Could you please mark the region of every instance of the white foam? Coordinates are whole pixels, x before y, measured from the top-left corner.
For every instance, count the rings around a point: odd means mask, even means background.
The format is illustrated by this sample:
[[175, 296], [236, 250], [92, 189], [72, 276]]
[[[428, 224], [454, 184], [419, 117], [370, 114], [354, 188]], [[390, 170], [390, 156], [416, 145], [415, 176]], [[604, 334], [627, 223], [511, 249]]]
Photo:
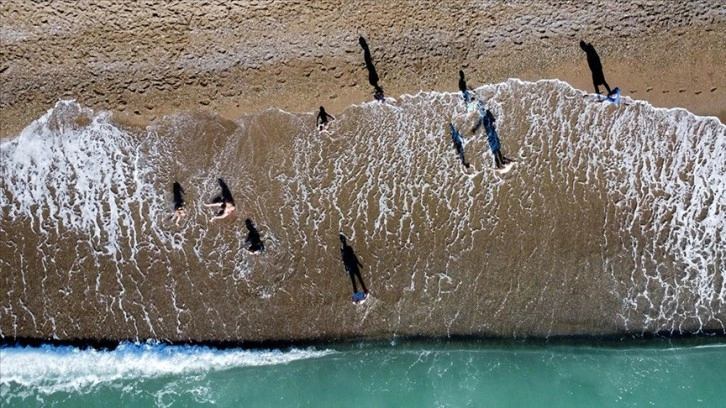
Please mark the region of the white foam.
[[[89, 240], [97, 264], [111, 265], [112, 284], [100, 273], [95, 282], [107, 312], [125, 319], [124, 330], [155, 333], [176, 315], [176, 333], [183, 337], [193, 317], [205, 316], [224, 327], [212, 299], [201, 299], [198, 307], [175, 293], [197, 293], [198, 278], [185, 280], [190, 264], [208, 273], [212, 282], [229, 277], [233, 282], [245, 281], [265, 264], [282, 275], [315, 268], [320, 257], [338, 258], [329, 247], [337, 232], [344, 231], [358, 250], [376, 248], [380, 270], [396, 274], [399, 264], [389, 265], [404, 249], [420, 257], [405, 265], [408, 275], [403, 296], [439, 296], [434, 283], [486, 244], [475, 243], [474, 234], [486, 237], [502, 222], [517, 225], [509, 210], [518, 205], [519, 214], [558, 217], [548, 203], [552, 193], [540, 187], [544, 182], [567, 199], [586, 206], [584, 190], [597, 189], [604, 207], [603, 231], [617, 231], [618, 256], [633, 258], [635, 271], [614, 271], [605, 258], [602, 269], [613, 276], [616, 294], [623, 296], [623, 321], [641, 315], [656, 328], [692, 318], [707, 321], [722, 312], [726, 297], [723, 242], [726, 163], [724, 126], [713, 119], [693, 116], [684, 111], [657, 109], [624, 96], [619, 106], [586, 102], [581, 92], [560, 81], [523, 82], [515, 79], [476, 90], [494, 114], [505, 155], [522, 163], [505, 177], [494, 175], [491, 153], [482, 132], [470, 133], [478, 115], [468, 113], [459, 94], [434, 92], [400, 96], [397, 106], [370, 102], [348, 108], [334, 122], [335, 138], [321, 138], [314, 129], [313, 114], [296, 115], [274, 109], [239, 121], [240, 129], [263, 120], [289, 121], [289, 157], [262, 181], [248, 182], [244, 170], [225, 168], [231, 163], [237, 167], [239, 151], [249, 151], [250, 135], [220, 133], [218, 139], [199, 117], [180, 115], [160, 121], [172, 127], [159, 136], [154, 125], [142, 136], [130, 135], [110, 124], [105, 114], [96, 114], [71, 102], [61, 102], [18, 137], [0, 146], [3, 165], [0, 206], [3, 219], [28, 219], [34, 231], [49, 238], [50, 248], [70, 229]], [[238, 194], [240, 207], [257, 204], [257, 213], [283, 219], [272, 232], [259, 220], [271, 250], [253, 260], [244, 249], [245, 230], [229, 222], [209, 224], [210, 211], [200, 204], [218, 191], [214, 177], [230, 175], [230, 189]], [[140, 252], [168, 267], [168, 291], [151, 300], [153, 291], [142, 285], [145, 265], [136, 264]], [[170, 186], [180, 173], [189, 189], [188, 216], [180, 228], [168, 224]], [[36, 327], [55, 327], [58, 308], [39, 309], [10, 311], [10, 315], [30, 315]], [[462, 129], [470, 172], [463, 172], [450, 138], [448, 122]], [[664, 252], [687, 266], [686, 274], [674, 283], [658, 270]], [[275, 284], [253, 283], [251, 289], [263, 299], [273, 299], [277, 290], [285, 290], [282, 277]], [[264, 203], [250, 185], [270, 182], [270, 203]], [[74, 127], [73, 116], [91, 117], [91, 124]], [[40, 254], [52, 268], [53, 249], [41, 248]], [[199, 140], [213, 139], [213, 149], [199, 151]], [[512, 311], [503, 305], [517, 293], [501, 294], [502, 314]], [[126, 313], [127, 294], [138, 304], [133, 313]], [[516, 190], [505, 200], [498, 199], [503, 188]], [[157, 314], [152, 303], [171, 305]], [[27, 287], [24, 269], [16, 287]], [[295, 261], [266, 263], [276, 256]], [[26, 297], [13, 295], [21, 309]], [[188, 263], [176, 261], [178, 251]], [[461, 276], [450, 283], [459, 288]], [[630, 275], [619, 284], [622, 272]], [[202, 162], [205, 169], [188, 164]]]
[[[0, 206], [4, 216], [11, 218], [29, 218], [34, 230], [47, 236], [52, 229], [57, 235], [62, 227], [88, 233], [98, 251], [109, 256], [117, 255], [120, 247], [120, 239], [126, 234], [134, 249], [137, 239], [131, 204], [139, 204], [141, 209], [154, 193], [140, 181], [147, 170], [139, 167], [139, 150], [128, 135], [109, 123], [107, 114], [96, 115], [72, 101], [62, 101], [26, 129], [17, 138], [0, 144], [0, 154], [3, 159], [2, 178], [9, 181], [0, 187]], [[74, 121], [81, 117], [91, 118], [92, 122], [86, 126], [75, 126]]]
[[[679, 331], [684, 323], [698, 321], [702, 328], [706, 322], [720, 322], [726, 293], [726, 275], [722, 260], [726, 258], [726, 248], [721, 237], [726, 229], [726, 127], [715, 118], [696, 116], [683, 109], [663, 109], [623, 96], [619, 105], [588, 103], [569, 84], [559, 81], [540, 81], [535, 84], [512, 80], [495, 86], [508, 91], [496, 95], [511, 107], [519, 105], [526, 112], [532, 126], [522, 142], [538, 160], [548, 159], [564, 179], [568, 191], [574, 195], [580, 182], [590, 186], [605, 185], [606, 203], [616, 215], [605, 219], [604, 230], [618, 229], [624, 253], [628, 253], [635, 265], [634, 271], [611, 271], [615, 282], [623, 281], [622, 274], [630, 275], [629, 282], [616, 290], [623, 296], [623, 323], [627, 330], [630, 320], [645, 321], [647, 329]], [[686, 265], [682, 276], [674, 277], [672, 268], [663, 265], [666, 254], [674, 258], [677, 265]]]
[[1, 386], [6, 387], [14, 384], [33, 389], [42, 394], [51, 394], [57, 392], [88, 392], [94, 386], [113, 383], [122, 380], [141, 380], [170, 375], [194, 375], [240, 367], [263, 366], [285, 364], [300, 360], [323, 357], [335, 352], [331, 350], [295, 349], [285, 352], [276, 350], [258, 351], [248, 351], [237, 349], [222, 350], [199, 346], [168, 346], [155, 343], [123, 343], [113, 351], [89, 349], [83, 350], [69, 346], [59, 347], [51, 346], [35, 347], [0, 347], [0, 360], [2, 367]]

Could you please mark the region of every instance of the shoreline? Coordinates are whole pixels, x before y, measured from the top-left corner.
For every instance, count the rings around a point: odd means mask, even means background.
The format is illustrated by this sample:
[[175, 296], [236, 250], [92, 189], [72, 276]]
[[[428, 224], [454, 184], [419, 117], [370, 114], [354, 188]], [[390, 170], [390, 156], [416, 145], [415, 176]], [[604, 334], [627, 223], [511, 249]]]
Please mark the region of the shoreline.
[[142, 344], [161, 345], [173, 347], [177, 346], [206, 347], [219, 350], [239, 349], [252, 351], [278, 349], [282, 350], [321, 347], [334, 348], [359, 347], [363, 345], [385, 345], [393, 347], [406, 344], [477, 344], [489, 346], [587, 346], [619, 348], [633, 346], [650, 346], [660, 341], [682, 343], [699, 346], [714, 344], [726, 344], [726, 333], [714, 330], [697, 333], [629, 333], [594, 335], [559, 335], [542, 337], [534, 336], [504, 337], [468, 335], [458, 335], [434, 337], [424, 336], [352, 337], [307, 339], [236, 340], [204, 340], [172, 341], [164, 339], [68, 339], [64, 340], [22, 337], [18, 338], [0, 337], [0, 347], [24, 347], [36, 348], [44, 346], [61, 347], [73, 347], [79, 349], [107, 350], [112, 351], [124, 344]]

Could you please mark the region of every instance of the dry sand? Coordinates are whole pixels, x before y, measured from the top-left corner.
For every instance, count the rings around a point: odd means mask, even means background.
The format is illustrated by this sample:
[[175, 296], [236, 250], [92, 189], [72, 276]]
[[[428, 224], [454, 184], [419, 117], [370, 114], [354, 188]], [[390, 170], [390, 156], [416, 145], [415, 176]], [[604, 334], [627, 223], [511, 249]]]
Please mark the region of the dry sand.
[[110, 110], [123, 123], [143, 125], [169, 112], [200, 109], [213, 111], [232, 119], [243, 113], [278, 107], [292, 112], [313, 111], [322, 104], [335, 115], [349, 105], [372, 98], [358, 36], [367, 38], [384, 89], [389, 96], [426, 91], [457, 91], [458, 69], [465, 70], [469, 85], [475, 87], [516, 77], [527, 80], [558, 78], [588, 92], [593, 92], [585, 55], [578, 46], [580, 38], [592, 43], [601, 56], [607, 81], [633, 98], [646, 100], [659, 107], [682, 107], [700, 115], [716, 116], [726, 123], [726, 4], [721, 0], [669, 1], [510, 1], [450, 2], [428, 1], [181, 1], [177, 2], [102, 0], [74, 2], [3, 1], [0, 5], [0, 83], [3, 89], [0, 98], [1, 138], [13, 135], [61, 99], [74, 99], [97, 110]]

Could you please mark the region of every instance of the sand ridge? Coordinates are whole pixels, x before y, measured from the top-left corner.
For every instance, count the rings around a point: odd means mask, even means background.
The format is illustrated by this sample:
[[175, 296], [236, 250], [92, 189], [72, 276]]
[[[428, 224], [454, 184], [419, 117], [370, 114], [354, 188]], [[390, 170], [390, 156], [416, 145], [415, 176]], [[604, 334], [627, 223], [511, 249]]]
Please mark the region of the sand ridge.
[[366, 37], [385, 92], [391, 96], [428, 90], [456, 91], [459, 69], [465, 70], [470, 87], [517, 77], [527, 80], [559, 78], [591, 93], [592, 87], [584, 53], [577, 47], [580, 39], [593, 43], [601, 57], [608, 83], [622, 88], [624, 94], [665, 107], [684, 107], [695, 113], [726, 118], [726, 73], [721, 64], [726, 58], [726, 4], [716, 0], [653, 3], [649, 1], [627, 2], [591, 1], [586, 3], [563, 1], [528, 2], [336, 1], [181, 1], [170, 4], [148, 1], [132, 3], [109, 0], [82, 2], [4, 2], [0, 7], [0, 65], [2, 137], [13, 135], [61, 99], [74, 99], [94, 109], [113, 111], [119, 120], [141, 126], [168, 112], [207, 109], [233, 119], [241, 114], [276, 107], [291, 111], [312, 111], [324, 104], [333, 115], [351, 104], [372, 99], [358, 36]]

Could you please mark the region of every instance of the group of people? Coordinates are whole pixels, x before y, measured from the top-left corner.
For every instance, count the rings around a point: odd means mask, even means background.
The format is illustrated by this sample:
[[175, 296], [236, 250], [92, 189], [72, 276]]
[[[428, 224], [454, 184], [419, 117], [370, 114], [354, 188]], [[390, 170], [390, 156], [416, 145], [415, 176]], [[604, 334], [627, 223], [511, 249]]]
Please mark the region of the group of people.
[[[501, 145], [495, 125], [495, 118], [491, 111], [485, 107], [484, 102], [467, 86], [463, 70], [459, 70], [459, 88], [462, 94], [465, 106], [474, 106], [480, 118], [472, 129], [474, 135], [481, 126], [485, 129], [488, 144], [493, 155], [496, 170], [506, 169], [513, 161], [505, 157], [501, 151]], [[341, 233], [339, 237], [342, 244], [341, 253], [342, 260], [346, 271], [350, 276], [353, 292], [353, 302], [357, 304], [365, 301], [368, 296], [368, 291], [361, 277], [360, 269], [362, 265], [349, 245], [345, 236]], [[234, 214], [236, 208], [230, 190], [221, 178], [217, 178], [222, 192], [210, 202], [203, 204], [207, 207], [216, 207], [220, 210], [212, 217], [211, 221], [222, 219]], [[580, 48], [586, 52], [589, 66], [592, 72], [595, 91], [599, 95], [599, 85], [604, 85], [609, 95], [613, 92], [605, 81], [599, 57], [591, 44], [580, 41]], [[364, 51], [364, 58], [369, 74], [369, 82], [374, 88], [374, 94], [375, 100], [384, 101], [383, 90], [378, 83], [379, 79], [373, 63], [369, 47], [365, 39], [360, 37], [359, 42]], [[246, 242], [248, 251], [255, 253], [264, 252], [264, 246], [259, 233], [249, 218], [244, 221], [248, 231]], [[179, 182], [175, 182], [173, 186], [174, 206], [174, 214], [172, 218], [177, 226], [186, 213], [183, 196], [184, 191]], [[454, 124], [450, 122], [450, 130], [453, 143], [463, 165], [468, 169], [471, 165], [466, 161], [464, 153], [464, 142], [461, 134]], [[330, 120], [336, 120], [333, 116], [327, 113], [324, 107], [320, 106], [316, 121], [318, 131], [325, 131]], [[363, 290], [359, 292], [357, 282]]]
[[[213, 198], [209, 203], [204, 203], [204, 207], [219, 208], [217, 212], [211, 219], [212, 222], [216, 220], [225, 218], [235, 213], [236, 209], [233, 197], [228, 187], [222, 178], [218, 178], [217, 180], [222, 192]], [[175, 225], [179, 226], [181, 221], [186, 215], [186, 211], [185, 202], [183, 196], [185, 194], [184, 190], [179, 182], [174, 182], [173, 187], [173, 200], [174, 212], [171, 219], [175, 222]], [[252, 222], [249, 218], [244, 221], [249, 232], [245, 243], [246, 243], [248, 251], [252, 253], [259, 253], [264, 251], [264, 246], [259, 233]]]

